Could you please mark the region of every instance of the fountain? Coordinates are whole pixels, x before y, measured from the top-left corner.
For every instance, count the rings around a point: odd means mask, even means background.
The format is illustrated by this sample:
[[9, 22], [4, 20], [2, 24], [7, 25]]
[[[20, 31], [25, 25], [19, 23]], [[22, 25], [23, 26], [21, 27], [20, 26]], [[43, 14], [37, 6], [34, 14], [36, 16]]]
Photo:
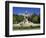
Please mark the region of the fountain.
[[21, 22], [19, 24], [25, 27], [25, 26], [29, 26], [33, 24], [31, 21], [29, 24], [28, 17], [29, 16], [31, 15], [27, 13], [27, 11], [23, 14], [22, 15], [24, 16], [24, 20]]
[[23, 16], [24, 16], [24, 23], [28, 23], [28, 19], [26, 18], [30, 15], [28, 15], [27, 11], [26, 11]]

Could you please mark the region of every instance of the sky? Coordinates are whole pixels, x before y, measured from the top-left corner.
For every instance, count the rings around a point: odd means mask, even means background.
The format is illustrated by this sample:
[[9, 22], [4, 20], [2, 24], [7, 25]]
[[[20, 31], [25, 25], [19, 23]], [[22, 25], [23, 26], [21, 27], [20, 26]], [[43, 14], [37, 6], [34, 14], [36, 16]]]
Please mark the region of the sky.
[[37, 15], [39, 15], [40, 11], [40, 8], [34, 8], [22, 7], [13, 7], [13, 14], [19, 15], [17, 14], [21, 13], [22, 14], [27, 12], [28, 14], [35, 13]]

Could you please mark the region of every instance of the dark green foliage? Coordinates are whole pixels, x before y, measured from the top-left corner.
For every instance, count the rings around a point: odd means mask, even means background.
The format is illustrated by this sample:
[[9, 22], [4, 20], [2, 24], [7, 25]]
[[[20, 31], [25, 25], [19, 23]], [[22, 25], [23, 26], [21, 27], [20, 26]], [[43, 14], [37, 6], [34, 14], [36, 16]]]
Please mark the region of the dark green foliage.
[[[28, 18], [28, 21], [30, 21], [34, 23], [40, 23], [40, 13], [39, 16], [34, 13], [33, 14], [26, 18]], [[24, 16], [20, 15], [14, 15], [13, 13], [13, 24], [16, 24], [24, 20]]]
[[32, 20], [33, 23], [38, 23], [38, 16], [35, 16]]
[[34, 23], [40, 23], [40, 14], [39, 16], [34, 13], [35, 14], [31, 14], [33, 15], [28, 17], [28, 21], [30, 21]]
[[19, 15], [13, 15], [13, 24], [19, 23], [19, 22], [23, 21], [24, 17]]

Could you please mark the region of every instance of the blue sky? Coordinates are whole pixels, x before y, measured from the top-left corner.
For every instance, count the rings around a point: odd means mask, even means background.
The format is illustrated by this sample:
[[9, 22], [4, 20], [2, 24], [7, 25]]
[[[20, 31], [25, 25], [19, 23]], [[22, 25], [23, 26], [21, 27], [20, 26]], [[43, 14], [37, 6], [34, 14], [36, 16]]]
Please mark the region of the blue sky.
[[28, 14], [34, 13], [38, 15], [39, 15], [40, 11], [40, 8], [34, 8], [22, 7], [13, 7], [13, 14], [19, 15], [17, 14], [21, 13], [25, 13], [27, 11]]

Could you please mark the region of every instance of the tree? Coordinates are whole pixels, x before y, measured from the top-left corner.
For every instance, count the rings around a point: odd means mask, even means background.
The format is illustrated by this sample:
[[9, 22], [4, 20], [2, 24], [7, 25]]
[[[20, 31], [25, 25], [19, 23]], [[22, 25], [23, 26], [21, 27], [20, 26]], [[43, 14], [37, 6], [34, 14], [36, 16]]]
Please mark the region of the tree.
[[24, 17], [25, 16], [19, 15], [13, 15], [13, 24], [19, 23], [19, 22], [23, 21]]
[[33, 23], [38, 23], [38, 16], [35, 16], [32, 20]]

